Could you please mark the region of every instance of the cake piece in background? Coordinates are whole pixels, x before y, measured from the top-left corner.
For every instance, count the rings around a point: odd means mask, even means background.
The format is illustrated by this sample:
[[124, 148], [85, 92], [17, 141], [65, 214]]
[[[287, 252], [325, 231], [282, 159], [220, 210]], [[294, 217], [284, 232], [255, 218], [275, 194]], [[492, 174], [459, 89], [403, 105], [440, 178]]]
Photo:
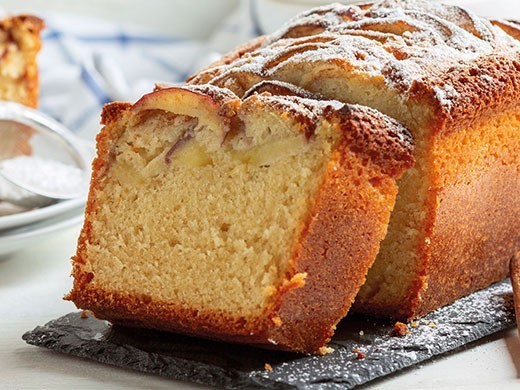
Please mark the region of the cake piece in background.
[[426, 0], [385, 0], [351, 6], [335, 4], [307, 11], [289, 22], [279, 32], [246, 45], [190, 78], [190, 83], [208, 83], [229, 88], [240, 96], [252, 85], [266, 79], [290, 82], [327, 98], [372, 107], [396, 119], [409, 128], [414, 138], [416, 164], [399, 180], [399, 192], [386, 237], [365, 284], [356, 298], [355, 310], [370, 315], [405, 320], [419, 317], [508, 276], [510, 258], [520, 247], [520, 56], [519, 25], [513, 22], [489, 21], [459, 7]]
[[229, 90], [208, 85], [160, 89], [134, 103], [113, 103], [105, 107], [102, 120], [105, 126], [98, 137], [98, 149], [83, 228], [73, 262], [74, 287], [67, 298], [101, 318], [118, 324], [175, 331], [204, 337], [307, 353], [324, 353], [337, 323], [347, 314], [386, 233], [397, 190], [396, 179], [413, 164], [411, 136], [403, 126], [372, 109], [330, 101], [313, 99], [311, 95], [285, 83], [263, 83], [250, 90], [241, 100]]
[[4, 100], [17, 102], [33, 108], [37, 107], [38, 101], [39, 83], [36, 57], [41, 47], [40, 33], [44, 26], [44, 22], [37, 17], [28, 15], [22, 15], [9, 17], [0, 21], [0, 100]]
[[[16, 102], [34, 108], [38, 106], [39, 79], [36, 58], [41, 46], [40, 33], [44, 26], [44, 22], [35, 16], [25, 15], [7, 17], [0, 21], [0, 100]], [[33, 129], [26, 125], [9, 120], [0, 120], [0, 135], [2, 142], [0, 146], [0, 160], [22, 155], [28, 155], [32, 152], [29, 141], [33, 134]]]

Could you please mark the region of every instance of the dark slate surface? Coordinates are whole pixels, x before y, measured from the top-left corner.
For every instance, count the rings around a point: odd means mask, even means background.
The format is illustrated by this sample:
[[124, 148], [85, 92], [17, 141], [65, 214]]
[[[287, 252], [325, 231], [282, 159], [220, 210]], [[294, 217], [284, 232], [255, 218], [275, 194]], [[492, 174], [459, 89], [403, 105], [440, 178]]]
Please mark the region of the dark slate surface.
[[[23, 339], [30, 344], [97, 361], [187, 381], [228, 388], [278, 388], [319, 389], [352, 388], [455, 349], [486, 336], [513, 326], [514, 318], [512, 288], [506, 280], [428, 315], [410, 327], [410, 333], [404, 337], [389, 336], [393, 324], [376, 323], [371, 319], [351, 317], [341, 323], [331, 345], [335, 352], [325, 356], [305, 356], [210, 341], [173, 334], [144, 330], [113, 327], [104, 321], [97, 320], [90, 316], [83, 320], [80, 312], [70, 313], [24, 334]], [[359, 360], [355, 348], [367, 356]], [[272, 365], [272, 371], [265, 370], [265, 363]]]

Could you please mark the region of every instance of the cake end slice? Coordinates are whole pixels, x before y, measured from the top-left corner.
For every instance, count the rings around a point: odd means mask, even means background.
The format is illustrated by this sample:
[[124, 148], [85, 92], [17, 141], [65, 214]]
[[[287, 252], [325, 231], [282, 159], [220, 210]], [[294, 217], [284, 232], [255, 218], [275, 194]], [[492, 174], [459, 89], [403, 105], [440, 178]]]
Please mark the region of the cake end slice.
[[228, 90], [208, 85], [160, 89], [145, 96], [135, 104], [114, 103], [105, 107], [103, 115], [104, 128], [98, 137], [98, 147], [84, 225], [73, 262], [74, 287], [68, 297], [80, 308], [92, 310], [97, 317], [122, 325], [160, 329], [210, 338], [306, 353], [324, 353], [337, 324], [348, 312], [384, 237], [397, 192], [396, 179], [413, 164], [411, 137], [405, 128], [375, 110], [301, 96], [291, 85], [268, 84], [240, 99]]

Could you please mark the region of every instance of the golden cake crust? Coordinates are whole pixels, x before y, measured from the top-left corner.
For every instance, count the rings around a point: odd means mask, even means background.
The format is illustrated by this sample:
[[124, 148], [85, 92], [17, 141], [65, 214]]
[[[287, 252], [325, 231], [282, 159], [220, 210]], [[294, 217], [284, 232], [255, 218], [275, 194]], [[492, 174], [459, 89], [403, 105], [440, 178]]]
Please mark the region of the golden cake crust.
[[517, 252], [511, 260], [510, 267], [511, 283], [513, 288], [513, 292], [517, 325], [518, 330], [520, 333], [520, 252]]
[[[263, 85], [261, 94], [252, 94], [248, 99], [258, 99], [258, 103], [280, 115], [288, 115], [305, 135], [311, 131], [316, 121], [325, 117], [345, 135], [328, 165], [327, 172], [308, 219], [302, 222], [304, 227], [282, 282], [262, 315], [254, 321], [235, 315], [209, 310], [184, 308], [173, 302], [156, 302], [147, 297], [93, 287], [89, 284], [96, 275], [84, 269], [86, 248], [92, 237], [92, 225], [98, 207], [96, 193], [103, 190], [105, 175], [111, 164], [111, 144], [118, 138], [137, 108], [142, 104], [113, 103], [105, 106], [102, 117], [105, 127], [98, 136], [98, 154], [93, 164], [93, 173], [84, 226], [79, 239], [77, 253], [73, 260], [74, 288], [67, 297], [79, 307], [93, 311], [97, 317], [107, 319], [116, 324], [174, 331], [210, 338], [309, 353], [325, 353], [324, 346], [333, 334], [336, 323], [345, 316], [378, 250], [380, 240], [384, 237], [396, 190], [395, 179], [415, 162], [412, 156], [413, 143], [407, 130], [396, 122], [373, 110], [332, 101], [318, 101], [299, 97], [292, 93], [290, 85]], [[232, 119], [239, 112], [241, 103], [233, 94], [212, 86], [161, 89], [143, 98], [172, 95], [180, 91], [202, 95], [210, 98], [215, 111], [232, 127], [238, 124]], [[362, 164], [368, 165], [367, 174], [371, 178], [365, 187], [351, 181], [350, 169], [358, 170]], [[369, 191], [376, 187], [383, 195], [380, 201], [372, 201]]]
[[[429, 252], [429, 260], [423, 274], [427, 276], [428, 294], [421, 294], [424, 290], [423, 286], [415, 296], [423, 299], [417, 299], [408, 317], [419, 317], [471, 293], [486, 287], [490, 284], [508, 277], [511, 254], [520, 247], [520, 221], [513, 219], [511, 215], [518, 215], [519, 203], [515, 194], [518, 190], [518, 184], [509, 179], [519, 173], [513, 169], [505, 169], [498, 164], [487, 170], [482, 177], [472, 183], [460, 183], [449, 186], [437, 198], [447, 206], [438, 209], [432, 227]], [[466, 246], [458, 244], [462, 243], [471, 243]], [[497, 224], [496, 221], [510, 222]], [[500, 198], [495, 197], [497, 193], [501, 194]]]

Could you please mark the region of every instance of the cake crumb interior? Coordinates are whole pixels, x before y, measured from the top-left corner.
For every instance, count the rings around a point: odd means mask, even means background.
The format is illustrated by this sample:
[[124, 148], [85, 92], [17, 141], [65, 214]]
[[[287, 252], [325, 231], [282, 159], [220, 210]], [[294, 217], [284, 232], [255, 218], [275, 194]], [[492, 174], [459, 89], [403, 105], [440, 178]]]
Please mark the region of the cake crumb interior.
[[252, 110], [244, 119], [244, 129], [215, 148], [215, 130], [202, 127], [195, 118], [174, 115], [161, 111], [143, 112], [141, 119], [124, 131], [113, 147], [113, 161], [101, 188], [95, 196], [97, 207], [92, 227], [91, 242], [87, 243], [85, 269], [95, 270], [91, 284], [130, 294], [148, 295], [155, 302], [174, 302], [187, 307], [243, 314], [247, 317], [259, 315], [273, 290], [284, 276], [295, 242], [300, 234], [325, 171], [335, 140], [329, 124], [322, 123], [309, 141], [291, 121], [266, 110]]

